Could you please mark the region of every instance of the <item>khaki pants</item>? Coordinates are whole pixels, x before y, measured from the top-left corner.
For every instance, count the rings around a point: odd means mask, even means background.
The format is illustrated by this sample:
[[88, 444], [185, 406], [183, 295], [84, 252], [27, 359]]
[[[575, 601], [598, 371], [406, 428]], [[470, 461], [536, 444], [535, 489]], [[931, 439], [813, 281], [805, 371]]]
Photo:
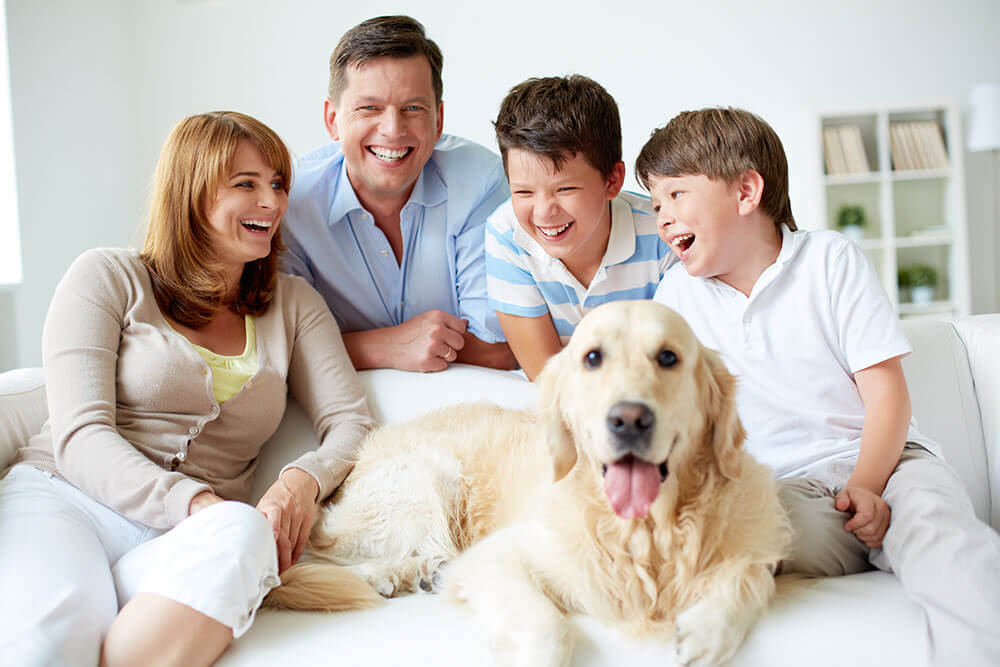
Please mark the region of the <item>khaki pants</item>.
[[925, 610], [930, 634], [932, 664], [943, 666], [1000, 666], [1000, 535], [989, 526], [977, 519], [963, 484], [947, 463], [913, 443], [907, 445], [882, 495], [893, 513], [881, 548], [870, 549], [842, 526], [851, 516], [834, 508], [834, 496], [841, 490], [852, 472], [855, 460], [839, 461], [815, 472], [813, 477], [778, 480], [779, 496], [789, 515], [795, 537], [792, 555], [779, 565], [779, 573], [802, 573], [814, 576], [839, 576], [876, 568], [895, 573], [909, 596]]

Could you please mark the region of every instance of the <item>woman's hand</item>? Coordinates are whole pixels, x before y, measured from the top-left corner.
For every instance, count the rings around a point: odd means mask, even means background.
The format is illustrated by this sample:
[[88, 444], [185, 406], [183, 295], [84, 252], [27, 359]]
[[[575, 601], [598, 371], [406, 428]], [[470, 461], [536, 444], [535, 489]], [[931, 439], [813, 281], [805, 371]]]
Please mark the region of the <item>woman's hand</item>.
[[189, 503], [189, 511], [188, 515], [191, 516], [203, 509], [218, 502], [223, 502], [223, 499], [218, 496], [208, 489], [195, 495]]
[[308, 540], [316, 510], [316, 505], [319, 486], [312, 476], [298, 468], [288, 468], [271, 486], [258, 503], [257, 509], [265, 515], [271, 524], [276, 541], [280, 573], [296, 562], [304, 550]]

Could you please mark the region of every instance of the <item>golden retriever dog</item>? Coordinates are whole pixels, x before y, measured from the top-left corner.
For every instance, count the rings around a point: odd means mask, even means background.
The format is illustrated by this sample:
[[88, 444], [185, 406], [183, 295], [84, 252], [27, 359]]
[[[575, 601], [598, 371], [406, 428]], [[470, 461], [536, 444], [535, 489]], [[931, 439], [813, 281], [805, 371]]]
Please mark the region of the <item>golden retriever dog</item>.
[[573, 637], [567, 614], [588, 614], [631, 635], [673, 639], [677, 659], [683, 665], [715, 665], [729, 660], [774, 595], [774, 569], [791, 540], [770, 471], [747, 455], [734, 401], [735, 381], [716, 354], [700, 345], [685, 322], [670, 309], [650, 301], [606, 303], [583, 318], [567, 346], [547, 363], [539, 377], [539, 408], [529, 413], [483, 404], [453, 406], [410, 423], [378, 429], [363, 445], [356, 467], [314, 524], [308, 557], [282, 574], [284, 584], [270, 593], [269, 604], [288, 608], [335, 610], [362, 607], [401, 592], [443, 589], [448, 597], [467, 607], [488, 631], [498, 664], [531, 667], [569, 664]]

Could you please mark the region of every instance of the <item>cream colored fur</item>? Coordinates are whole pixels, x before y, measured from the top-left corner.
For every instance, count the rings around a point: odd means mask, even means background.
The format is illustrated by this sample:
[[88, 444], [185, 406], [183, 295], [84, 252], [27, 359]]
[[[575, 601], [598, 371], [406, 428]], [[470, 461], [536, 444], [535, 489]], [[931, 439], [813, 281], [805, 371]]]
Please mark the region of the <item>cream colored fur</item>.
[[[672, 639], [681, 665], [713, 665], [728, 661], [774, 595], [773, 569], [789, 545], [790, 535], [769, 470], [746, 454], [734, 401], [735, 383], [716, 354], [700, 345], [680, 316], [650, 301], [611, 303], [594, 310], [581, 322], [567, 347], [547, 364], [539, 378], [541, 406], [535, 413], [512, 411], [485, 404], [453, 406], [404, 425], [381, 428], [364, 443], [357, 466], [315, 524], [305, 565], [290, 568], [269, 601], [290, 608], [340, 609], [371, 604], [378, 597], [358, 595], [358, 577], [384, 596], [443, 586], [448, 596], [469, 608], [488, 629], [498, 665], [568, 665], [573, 642], [566, 614], [586, 613], [629, 634]], [[612, 510], [603, 490], [602, 466], [621, 456], [607, 427], [608, 410], [621, 400], [647, 405], [655, 417], [646, 460], [667, 463], [669, 471], [646, 518], [621, 520]], [[677, 364], [665, 368], [657, 359], [663, 349], [675, 353]], [[584, 357], [592, 350], [601, 351], [601, 365], [589, 369]]]

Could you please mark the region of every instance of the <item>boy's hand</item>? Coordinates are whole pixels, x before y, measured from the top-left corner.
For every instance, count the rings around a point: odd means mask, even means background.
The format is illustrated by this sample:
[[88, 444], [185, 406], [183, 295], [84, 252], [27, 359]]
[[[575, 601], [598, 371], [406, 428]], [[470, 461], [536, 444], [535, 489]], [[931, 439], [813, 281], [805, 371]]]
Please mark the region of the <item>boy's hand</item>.
[[852, 513], [853, 517], [844, 524], [845, 530], [853, 532], [855, 536], [870, 548], [881, 547], [884, 536], [889, 526], [891, 514], [891, 510], [887, 503], [878, 495], [868, 489], [861, 486], [846, 486], [835, 498], [835, 507], [838, 511]]

